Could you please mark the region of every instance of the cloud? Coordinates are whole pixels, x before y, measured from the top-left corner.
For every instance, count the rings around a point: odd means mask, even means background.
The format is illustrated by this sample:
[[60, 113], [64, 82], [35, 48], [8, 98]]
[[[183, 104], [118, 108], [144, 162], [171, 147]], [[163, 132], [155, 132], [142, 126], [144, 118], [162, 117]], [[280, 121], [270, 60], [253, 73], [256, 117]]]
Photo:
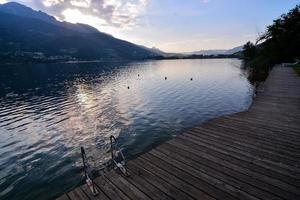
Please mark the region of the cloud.
[[[75, 22], [75, 20], [72, 20], [72, 13], [74, 14], [74, 18], [81, 19], [78, 22], [90, 24], [100, 24], [104, 26], [109, 26], [117, 28], [129, 27], [135, 25], [138, 18], [144, 11], [149, 0], [27, 0], [28, 4], [33, 6], [50, 14], [53, 15], [59, 19], [69, 21]], [[86, 16], [87, 21], [83, 21], [79, 16]]]
[[88, 23], [93, 26], [96, 27], [106, 26], [108, 25], [105, 20], [103, 20], [100, 18], [90, 15], [85, 15], [81, 13], [78, 9], [67, 9], [63, 11], [62, 14], [63, 15], [65, 20], [72, 23]]

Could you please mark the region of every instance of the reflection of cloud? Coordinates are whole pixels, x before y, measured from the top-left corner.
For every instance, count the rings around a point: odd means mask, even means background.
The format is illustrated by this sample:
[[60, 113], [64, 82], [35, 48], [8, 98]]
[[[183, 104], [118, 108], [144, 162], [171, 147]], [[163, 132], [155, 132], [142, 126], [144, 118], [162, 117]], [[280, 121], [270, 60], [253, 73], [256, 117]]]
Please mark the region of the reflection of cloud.
[[[29, 4], [33, 4], [40, 9], [50, 13], [55, 16], [61, 20], [65, 20], [69, 21], [71, 19], [65, 14], [66, 10], [71, 11], [69, 10], [76, 11], [81, 16], [88, 16], [90, 20], [86, 20], [85, 23], [94, 25], [96, 23], [109, 26], [116, 27], [126, 27], [131, 26], [135, 24], [137, 19], [143, 11], [147, 3], [147, 0], [126, 0], [128, 1], [120, 0], [41, 0], [27, 0]], [[75, 23], [75, 20], [70, 21]], [[84, 22], [82, 20], [78, 22]]]

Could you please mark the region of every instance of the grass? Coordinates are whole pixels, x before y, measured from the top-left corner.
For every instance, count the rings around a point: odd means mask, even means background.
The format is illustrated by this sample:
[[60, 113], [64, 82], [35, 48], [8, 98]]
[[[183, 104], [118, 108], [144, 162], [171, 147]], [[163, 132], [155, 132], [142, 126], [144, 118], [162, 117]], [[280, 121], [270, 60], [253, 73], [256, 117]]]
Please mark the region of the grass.
[[299, 77], [300, 75], [300, 64], [297, 64], [293, 66], [293, 67], [295, 71], [298, 75]]
[[269, 59], [262, 56], [258, 56], [254, 58], [247, 61], [246, 60], [246, 65], [250, 70], [250, 74], [248, 78], [251, 83], [259, 82], [263, 82], [267, 78], [270, 68], [269, 66], [272, 66], [272, 64]]

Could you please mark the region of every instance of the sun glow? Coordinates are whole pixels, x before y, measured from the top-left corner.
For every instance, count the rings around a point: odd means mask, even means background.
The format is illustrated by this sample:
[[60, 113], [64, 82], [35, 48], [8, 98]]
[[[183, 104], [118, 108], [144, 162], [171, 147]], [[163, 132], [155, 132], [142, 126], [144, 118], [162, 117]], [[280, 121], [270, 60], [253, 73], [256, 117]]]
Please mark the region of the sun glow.
[[102, 25], [106, 25], [107, 23], [103, 20], [97, 17], [89, 15], [86, 15], [80, 12], [79, 10], [75, 9], [67, 9], [63, 11], [62, 14], [64, 16], [64, 20], [65, 20], [72, 23], [83, 23], [91, 25], [95, 27], [98, 27]]

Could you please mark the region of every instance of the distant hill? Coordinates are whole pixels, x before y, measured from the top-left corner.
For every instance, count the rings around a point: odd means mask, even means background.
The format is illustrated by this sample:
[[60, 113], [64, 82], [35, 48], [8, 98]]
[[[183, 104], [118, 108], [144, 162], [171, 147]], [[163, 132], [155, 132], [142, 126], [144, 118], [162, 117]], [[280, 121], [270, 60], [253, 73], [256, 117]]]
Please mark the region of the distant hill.
[[219, 54], [228, 55], [234, 54], [242, 50], [243, 48], [243, 46], [239, 46], [231, 49], [223, 49], [207, 50], [203, 50], [191, 52], [187, 52], [183, 54], [187, 55], [221, 55]]
[[35, 60], [42, 61], [69, 60], [120, 60], [143, 59], [155, 57], [162, 55], [158, 53], [126, 41], [115, 38], [113, 36], [103, 33], [88, 25], [84, 24], [75, 24], [57, 21], [54, 17], [40, 11], [36, 11], [18, 3], [12, 2], [0, 5], [0, 62], [6, 62]]
[[154, 47], [150, 48], [143, 46], [139, 46], [147, 50], [152, 52], [152, 53], [160, 55], [162, 57], [166, 58], [176, 56], [180, 57], [184, 56], [184, 55], [180, 53], [176, 53], [166, 52], [163, 51], [158, 48]]
[[244, 45], [240, 46], [230, 49], [225, 52], [225, 55], [228, 55], [237, 53], [242, 51], [243, 50], [243, 46]]

